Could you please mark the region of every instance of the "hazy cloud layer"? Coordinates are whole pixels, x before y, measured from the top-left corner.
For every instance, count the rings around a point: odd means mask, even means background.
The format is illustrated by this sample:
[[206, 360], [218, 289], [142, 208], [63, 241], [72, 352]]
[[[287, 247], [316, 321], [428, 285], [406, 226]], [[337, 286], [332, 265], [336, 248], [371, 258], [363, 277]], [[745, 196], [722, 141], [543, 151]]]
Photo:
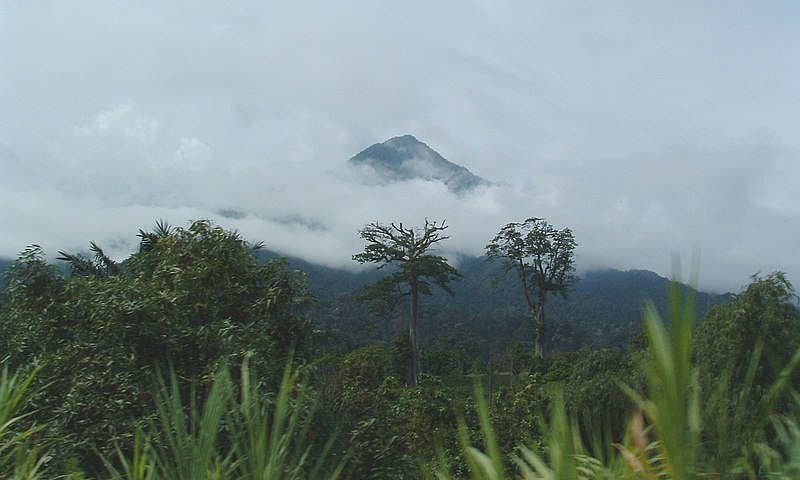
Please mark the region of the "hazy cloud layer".
[[[214, 2], [162, 2], [87, 6], [66, 2], [4, 4], [0, 32], [0, 256], [13, 257], [28, 244], [39, 243], [49, 251], [83, 249], [93, 239], [123, 257], [135, 246], [136, 232], [162, 218], [180, 226], [195, 218], [211, 218], [280, 252], [328, 265], [355, 268], [349, 256], [363, 248], [355, 230], [372, 221], [420, 224], [426, 219], [446, 219], [452, 228], [444, 253], [477, 255], [502, 225], [536, 215], [576, 232], [579, 267], [647, 268], [669, 275], [674, 252], [687, 264], [699, 253], [701, 286], [736, 291], [756, 272], [786, 271], [799, 282], [800, 194], [800, 24], [800, 7], [790, 3], [668, 5], [504, 2], [478, 1], [471, 3], [385, 2], [248, 2], [222, 8]], [[381, 183], [368, 169], [348, 167], [346, 160], [373, 143], [410, 132], [446, 157], [497, 184], [458, 198], [437, 182]]]

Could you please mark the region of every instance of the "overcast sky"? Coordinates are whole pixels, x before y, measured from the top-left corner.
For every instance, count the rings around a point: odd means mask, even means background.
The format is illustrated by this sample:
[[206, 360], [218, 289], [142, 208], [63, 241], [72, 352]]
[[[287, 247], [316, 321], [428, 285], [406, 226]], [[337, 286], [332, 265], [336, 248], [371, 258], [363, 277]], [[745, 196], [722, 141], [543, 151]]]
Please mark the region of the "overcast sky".
[[[441, 248], [447, 255], [477, 255], [503, 225], [535, 215], [575, 232], [579, 270], [601, 267], [649, 269], [670, 276], [673, 255], [680, 255], [685, 273], [696, 256], [701, 288], [737, 292], [757, 272], [785, 271], [796, 284], [800, 277], [800, 2], [492, 2], [437, 2], [93, 2], [0, 2], [0, 257], [15, 257], [27, 244], [40, 244], [53, 256], [59, 250], [83, 250], [94, 240], [122, 259], [135, 248], [137, 229], [152, 227], [159, 218], [185, 227], [192, 219], [209, 218], [279, 252], [327, 265], [355, 267], [349, 257], [364, 248], [356, 230], [373, 221], [421, 224], [426, 219], [448, 219], [451, 237]], [[348, 168], [347, 159], [372, 144], [407, 133], [495, 184], [458, 198], [439, 183], [418, 181], [377, 187], [368, 175]], [[226, 210], [240, 212], [236, 219], [220, 216]]]

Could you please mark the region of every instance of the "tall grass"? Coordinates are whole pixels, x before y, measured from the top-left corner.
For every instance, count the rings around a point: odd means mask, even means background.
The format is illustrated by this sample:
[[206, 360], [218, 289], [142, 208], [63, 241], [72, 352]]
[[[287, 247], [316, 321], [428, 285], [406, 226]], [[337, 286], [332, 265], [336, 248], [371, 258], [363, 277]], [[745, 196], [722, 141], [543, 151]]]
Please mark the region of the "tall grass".
[[117, 452], [116, 462], [106, 458], [102, 458], [108, 472], [110, 478], [114, 479], [135, 480], [152, 480], [156, 479], [156, 471], [155, 458], [152, 454], [151, 441], [149, 437], [145, 436], [141, 430], [136, 432], [131, 455], [126, 455], [118, 446], [116, 450]]
[[[797, 393], [793, 392], [792, 406], [794, 411], [788, 416], [771, 416], [771, 427], [775, 434], [777, 441], [770, 445], [764, 442], [757, 443], [754, 447], [754, 452], [759, 459], [761, 468], [770, 478], [783, 479], [800, 479], [800, 416], [800, 397]], [[749, 470], [746, 472], [750, 478], [757, 478], [759, 473], [753, 470]]]
[[40, 478], [44, 473], [48, 457], [37, 449], [29, 447], [25, 441], [38, 430], [34, 427], [20, 430], [16, 428], [27, 414], [21, 412], [28, 394], [28, 390], [39, 369], [35, 368], [27, 375], [23, 375], [19, 372], [11, 373], [8, 366], [4, 364], [0, 376], [0, 478], [25, 479], [33, 479]]
[[246, 360], [241, 369], [241, 380], [237, 394], [227, 369], [222, 369], [217, 373], [202, 405], [198, 405], [192, 393], [188, 405], [184, 405], [176, 376], [171, 374], [168, 382], [162, 379], [159, 383], [156, 398], [157, 422], [145, 433], [137, 433], [132, 453], [126, 455], [119, 449], [117, 458], [105, 460], [110, 478], [130, 480], [164, 479], [169, 480], [227, 479], [290, 480], [312, 478], [337, 479], [345, 463], [330, 463], [329, 453], [334, 439], [319, 447], [312, 442], [309, 435], [314, 413], [314, 402], [309, 390], [299, 380], [299, 374], [287, 364], [279, 390], [272, 398], [259, 393]]
[[232, 384], [226, 368], [218, 372], [202, 406], [197, 405], [197, 396], [194, 391], [190, 394], [188, 409], [184, 407], [181, 394], [175, 373], [171, 371], [169, 383], [159, 378], [156, 400], [156, 408], [158, 423], [151, 429], [150, 446], [144, 445], [153, 457], [157, 474], [156, 478], [170, 480], [217, 479], [229, 478], [232, 467], [233, 457], [231, 452], [223, 450], [220, 436], [226, 427], [224, 420], [232, 401]]
[[[193, 390], [185, 402], [176, 375], [172, 371], [166, 379], [160, 378], [154, 393], [157, 418], [147, 429], [136, 432], [133, 444], [129, 450], [117, 448], [115, 457], [102, 459], [107, 472], [96, 474], [98, 478], [133, 480], [154, 480], [249, 479], [256, 480], [337, 479], [342, 471], [345, 462], [330, 460], [334, 436], [318, 446], [310, 436], [316, 403], [313, 395], [291, 364], [286, 367], [279, 390], [273, 396], [260, 393], [246, 360], [241, 369], [241, 382], [236, 389], [227, 368], [220, 369], [201, 403]], [[37, 370], [29, 374], [11, 373], [6, 365], [0, 373], [0, 478], [18, 480], [44, 478], [83, 478], [79, 472], [66, 476], [46, 471], [49, 456], [26, 444], [37, 428], [17, 429], [26, 415], [21, 412]]]
[[[649, 478], [668, 478], [676, 480], [687, 480], [694, 477], [699, 444], [700, 424], [700, 394], [697, 375], [691, 364], [692, 348], [692, 331], [695, 323], [694, 298], [682, 299], [680, 283], [673, 282], [671, 286], [670, 304], [671, 312], [669, 326], [665, 325], [652, 303], [646, 307], [644, 316], [650, 356], [650, 363], [647, 370], [648, 398], [643, 398], [631, 389], [626, 390], [652, 424], [657, 441], [653, 446], [655, 456], [648, 456], [650, 452], [642, 451], [643, 444], [639, 442], [634, 457], [630, 449], [620, 447], [629, 459], [631, 466]], [[643, 429], [631, 432], [634, 438], [646, 434]]]
[[298, 385], [298, 373], [291, 370], [291, 364], [286, 367], [279, 392], [271, 405], [261, 401], [257, 388], [252, 383], [247, 363], [245, 361], [242, 371], [238, 417], [231, 419], [234, 442], [232, 451], [234, 455], [237, 478], [266, 480], [273, 479], [338, 478], [344, 466], [344, 461], [330, 467], [331, 471], [323, 473], [335, 437], [331, 436], [316, 452], [309, 435], [316, 404], [309, 389]]

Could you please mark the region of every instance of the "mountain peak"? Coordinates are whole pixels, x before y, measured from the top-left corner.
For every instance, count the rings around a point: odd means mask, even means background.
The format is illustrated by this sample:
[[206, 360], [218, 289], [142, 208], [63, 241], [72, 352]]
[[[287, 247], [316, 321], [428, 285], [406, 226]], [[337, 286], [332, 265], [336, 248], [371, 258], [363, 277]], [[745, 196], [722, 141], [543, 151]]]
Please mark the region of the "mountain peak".
[[394, 137], [383, 143], [398, 143], [402, 144], [404, 143], [421, 144], [425, 145], [417, 139], [413, 135], [409, 134], [405, 134], [405, 135]]
[[461, 166], [447, 160], [426, 144], [420, 141], [412, 135], [408, 134], [391, 138], [383, 142], [372, 145], [350, 159], [349, 163], [356, 165], [370, 165], [385, 181], [405, 181], [417, 178], [422, 179], [440, 181], [446, 185], [451, 191], [459, 193], [469, 190], [481, 185], [489, 185], [490, 183]]

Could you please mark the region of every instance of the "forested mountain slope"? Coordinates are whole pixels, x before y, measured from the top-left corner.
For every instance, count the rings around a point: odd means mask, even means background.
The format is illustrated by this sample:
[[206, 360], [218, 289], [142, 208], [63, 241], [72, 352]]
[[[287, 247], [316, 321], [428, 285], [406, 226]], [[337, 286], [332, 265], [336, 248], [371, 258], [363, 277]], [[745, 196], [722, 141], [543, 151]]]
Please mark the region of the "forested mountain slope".
[[[420, 332], [424, 349], [438, 344], [463, 345], [474, 355], [502, 352], [512, 341], [525, 345], [532, 341], [532, 327], [530, 317], [525, 309], [518, 280], [510, 271], [506, 276], [497, 264], [488, 262], [483, 258], [465, 258], [458, 266], [463, 278], [451, 284], [454, 296], [439, 292], [422, 299]], [[548, 342], [554, 350], [571, 350], [586, 346], [598, 347], [625, 346], [641, 329], [642, 310], [647, 301], [652, 301], [660, 312], [666, 317], [669, 280], [653, 272], [642, 270], [622, 271], [609, 269], [586, 273], [566, 299], [555, 296], [547, 299]], [[388, 342], [407, 326], [406, 307], [403, 303], [389, 316], [371, 313], [369, 306], [357, 300], [363, 286], [378, 279], [384, 272], [371, 269], [359, 274], [316, 266], [291, 258], [290, 263], [307, 274], [311, 292], [319, 299], [313, 313], [316, 323], [339, 332], [332, 343], [345, 349], [373, 342]], [[698, 318], [710, 307], [730, 300], [732, 296], [695, 292]]]

